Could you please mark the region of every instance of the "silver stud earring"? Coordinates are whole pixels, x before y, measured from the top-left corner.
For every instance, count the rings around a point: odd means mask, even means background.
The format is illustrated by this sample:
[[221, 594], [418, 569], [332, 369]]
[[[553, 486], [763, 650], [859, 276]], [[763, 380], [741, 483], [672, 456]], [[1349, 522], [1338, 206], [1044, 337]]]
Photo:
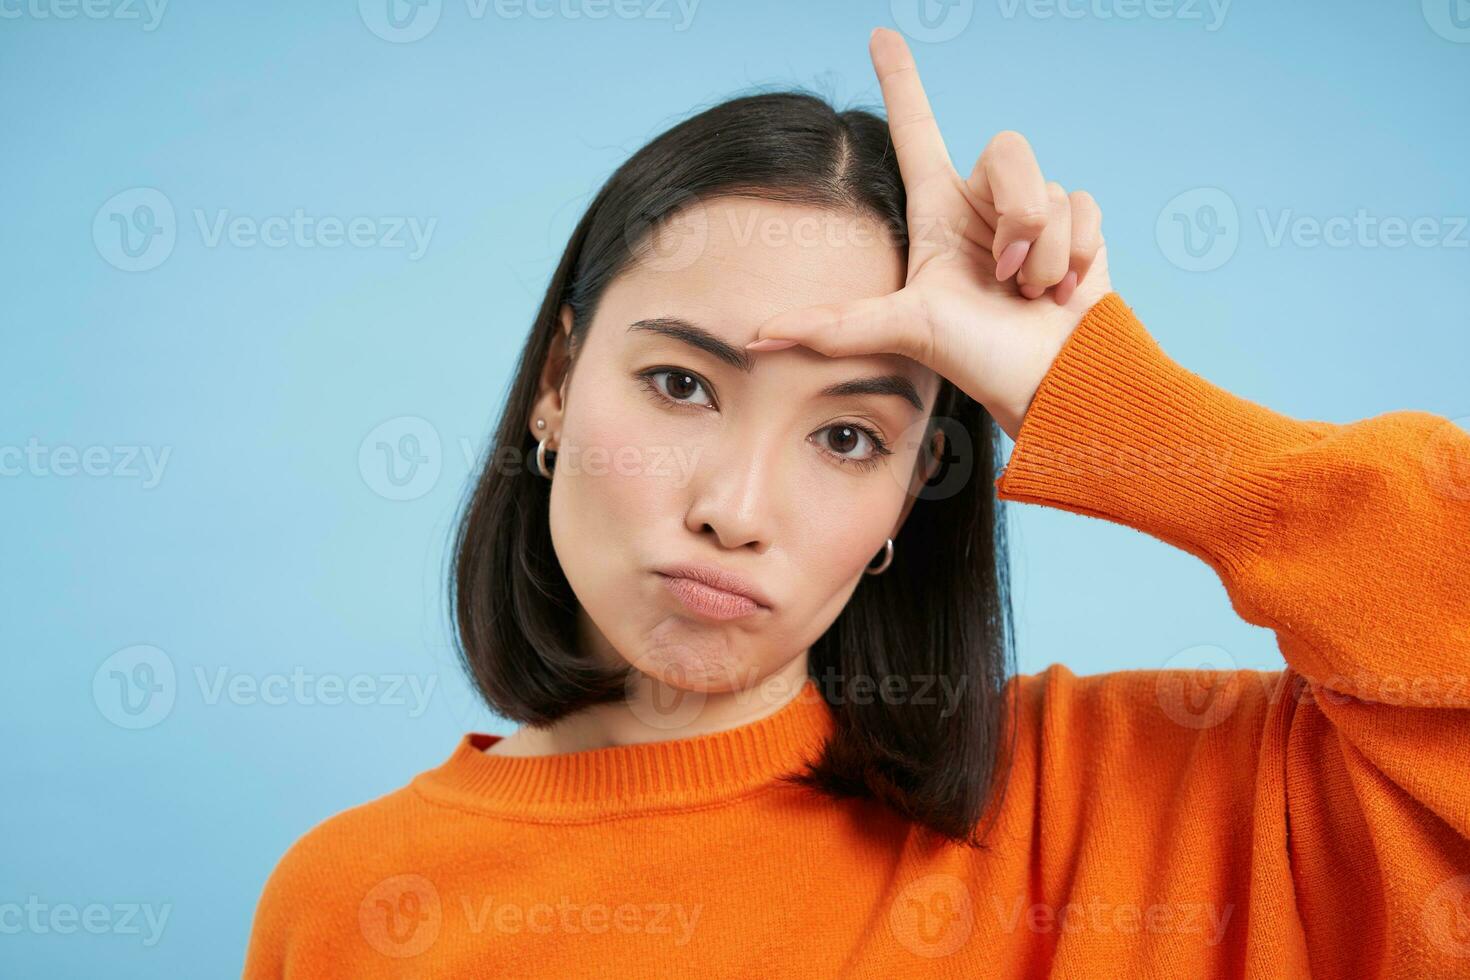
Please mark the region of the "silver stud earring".
[[894, 543], [892, 537], [886, 539], [885, 546], [885, 554], [883, 560], [876, 568], [871, 566], [865, 569], [865, 574], [870, 574], [875, 575], [883, 573], [890, 565], [892, 561], [894, 552]]

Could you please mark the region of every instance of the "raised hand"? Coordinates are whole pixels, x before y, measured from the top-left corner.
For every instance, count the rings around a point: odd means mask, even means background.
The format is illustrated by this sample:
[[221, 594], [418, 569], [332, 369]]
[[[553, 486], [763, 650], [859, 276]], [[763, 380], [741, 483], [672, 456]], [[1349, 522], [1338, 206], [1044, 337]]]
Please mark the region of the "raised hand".
[[1000, 132], [986, 146], [968, 179], [961, 178], [952, 165], [907, 44], [897, 32], [880, 28], [870, 38], [870, 54], [883, 94], [891, 134], [906, 191], [909, 244], [906, 285], [895, 293], [852, 303], [809, 307], [781, 314], [763, 324], [749, 350], [778, 350], [798, 343], [831, 357], [890, 352], [916, 359], [955, 384], [986, 408], [1013, 439], [1043, 375], [1086, 310], [1110, 291], [1099, 208], [1086, 191], [1065, 192], [1057, 183], [1045, 181], [1028, 142], [1018, 132]]

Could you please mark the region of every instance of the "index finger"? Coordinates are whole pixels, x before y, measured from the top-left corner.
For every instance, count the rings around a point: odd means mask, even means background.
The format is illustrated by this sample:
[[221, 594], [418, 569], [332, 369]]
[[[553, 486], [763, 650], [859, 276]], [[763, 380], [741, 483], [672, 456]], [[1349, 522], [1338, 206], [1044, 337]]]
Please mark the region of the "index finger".
[[887, 28], [876, 28], [870, 39], [870, 53], [886, 106], [889, 127], [906, 189], [911, 194], [928, 178], [952, 166], [909, 48], [900, 34]]

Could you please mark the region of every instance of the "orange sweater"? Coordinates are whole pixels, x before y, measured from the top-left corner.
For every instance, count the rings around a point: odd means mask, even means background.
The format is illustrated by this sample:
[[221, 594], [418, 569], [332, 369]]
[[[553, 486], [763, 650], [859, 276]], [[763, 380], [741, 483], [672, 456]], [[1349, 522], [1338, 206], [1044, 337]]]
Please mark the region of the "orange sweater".
[[1275, 631], [1287, 667], [1278, 672], [1146, 670], [1078, 677], [1062, 665], [1012, 679], [1021, 737], [1010, 785], [988, 851], [937, 842], [871, 802], [836, 802], [772, 780], [806, 759], [833, 729], [814, 685], [770, 717], [720, 733], [550, 757], [486, 756], [494, 736], [467, 733], [447, 760], [392, 793], [324, 820], [290, 848], [263, 888], [245, 961], [245, 978], [750, 976], [999, 977], [1470, 977], [1470, 480], [1470, 438], [1443, 417], [1399, 411], [1344, 425], [1292, 419], [1230, 394], [1169, 360], [1115, 292], [1090, 309], [1043, 380], [997, 488], [1002, 498], [1057, 507], [1130, 525], [1195, 554], [1217, 571], [1239, 616]]

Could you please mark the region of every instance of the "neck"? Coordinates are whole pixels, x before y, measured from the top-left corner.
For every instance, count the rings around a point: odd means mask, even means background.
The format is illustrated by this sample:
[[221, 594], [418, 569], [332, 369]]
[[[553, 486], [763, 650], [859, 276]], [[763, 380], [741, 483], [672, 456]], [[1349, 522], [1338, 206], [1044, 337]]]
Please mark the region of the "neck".
[[524, 727], [486, 749], [489, 754], [519, 756], [551, 755], [682, 739], [747, 725], [776, 713], [798, 694], [807, 678], [808, 651], [804, 651], [754, 684], [730, 691], [690, 691], [669, 685], [649, 675], [640, 675], [625, 701], [592, 706], [560, 720], [546, 728]]

